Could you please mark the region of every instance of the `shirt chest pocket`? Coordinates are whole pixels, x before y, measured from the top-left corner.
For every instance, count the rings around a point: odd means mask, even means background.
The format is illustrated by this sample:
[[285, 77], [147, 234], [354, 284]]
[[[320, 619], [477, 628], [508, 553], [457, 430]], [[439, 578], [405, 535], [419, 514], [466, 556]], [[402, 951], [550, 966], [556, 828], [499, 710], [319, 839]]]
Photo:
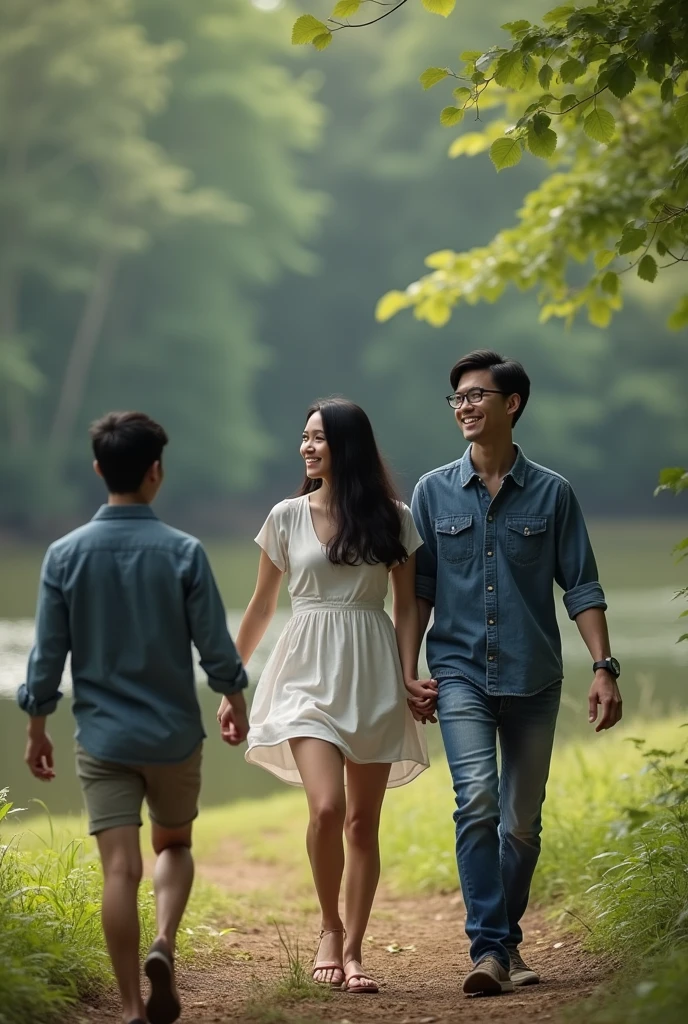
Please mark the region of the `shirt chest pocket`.
[[547, 533], [547, 518], [542, 516], [520, 515], [507, 515], [506, 520], [507, 533], [506, 544], [507, 558], [516, 564], [523, 566], [531, 565], [538, 561], [543, 554]]
[[436, 528], [438, 551], [439, 557], [448, 563], [459, 563], [472, 558], [474, 551], [474, 540], [473, 515], [462, 515], [441, 517], [436, 520]]

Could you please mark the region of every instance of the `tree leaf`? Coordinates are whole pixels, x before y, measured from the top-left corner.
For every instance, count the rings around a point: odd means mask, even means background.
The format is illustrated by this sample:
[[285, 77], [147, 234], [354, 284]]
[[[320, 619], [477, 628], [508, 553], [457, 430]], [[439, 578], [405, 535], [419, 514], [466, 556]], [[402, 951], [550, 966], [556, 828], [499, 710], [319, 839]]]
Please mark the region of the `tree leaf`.
[[600, 283], [602, 290], [611, 295], [616, 295], [619, 290], [619, 278], [618, 274], [612, 271], [607, 271], [602, 278]]
[[419, 81], [425, 90], [429, 89], [443, 80], [449, 75], [449, 71], [445, 68], [435, 67], [428, 67], [421, 75]]
[[408, 307], [411, 303], [409, 296], [404, 292], [393, 290], [381, 297], [377, 304], [375, 312], [375, 319], [379, 322], [384, 322], [390, 319], [400, 311]]
[[447, 106], [440, 112], [440, 123], [446, 126], [453, 126], [459, 124], [464, 119], [465, 112], [462, 108], [454, 106]]
[[608, 301], [597, 296], [593, 296], [588, 301], [588, 318], [591, 324], [598, 327], [603, 328], [607, 327], [611, 320], [612, 311]]
[[530, 21], [523, 19], [512, 22], [508, 22], [500, 26], [502, 30], [509, 32], [513, 34], [527, 30], [531, 25]]
[[567, 5], [559, 5], [542, 16], [542, 21], [547, 24], [551, 24], [567, 20], [576, 10], [575, 6]]
[[581, 61], [574, 58], [569, 58], [563, 62], [559, 69], [559, 75], [562, 82], [567, 83], [572, 83], [582, 76], [586, 73], [586, 67]]
[[661, 85], [660, 93], [662, 102], [667, 103], [672, 101], [674, 93], [674, 84], [672, 78], [666, 78]]
[[299, 17], [293, 25], [291, 42], [295, 45], [304, 45], [313, 42], [316, 37], [330, 31], [324, 23], [320, 21], [310, 14], [306, 14]]
[[673, 330], [679, 330], [688, 326], [688, 296], [684, 296], [680, 301], [668, 320], [668, 326]]
[[617, 254], [616, 250], [604, 249], [599, 251], [595, 254], [594, 261], [594, 265], [597, 270], [602, 270], [612, 262], [616, 258]]
[[472, 98], [473, 94], [472, 90], [466, 87], [458, 87], [453, 90], [453, 95], [458, 103], [461, 102], [466, 101]]
[[550, 158], [556, 150], [557, 142], [557, 133], [549, 127], [539, 131], [532, 127], [528, 130], [527, 141], [529, 151], [535, 156], [546, 159]]
[[520, 161], [522, 156], [522, 149], [520, 141], [514, 138], [508, 138], [504, 137], [498, 139], [493, 142], [490, 148], [490, 158], [498, 171], [517, 165]]
[[482, 55], [482, 51], [478, 50], [469, 50], [463, 51], [460, 55], [460, 60], [471, 63], [475, 61]]
[[541, 134], [551, 125], [551, 117], [543, 112], [541, 111], [536, 113], [533, 119], [533, 129], [537, 134]]
[[658, 271], [657, 263], [652, 255], [646, 254], [641, 259], [638, 266], [638, 277], [645, 281], [652, 282], [656, 279]]
[[647, 236], [647, 232], [645, 229], [632, 227], [624, 231], [618, 244], [617, 249], [619, 255], [627, 254], [635, 251], [646, 242]]
[[495, 72], [494, 78], [498, 85], [518, 90], [522, 87], [525, 81], [527, 70], [524, 64], [523, 53], [519, 50], [510, 50], [500, 56]]
[[576, 106], [580, 100], [576, 94], [567, 94], [560, 100], [559, 108], [561, 113], [565, 113]]
[[616, 98], [622, 99], [631, 93], [635, 87], [636, 83], [636, 75], [634, 71], [627, 62], [618, 66], [612, 74], [609, 80], [609, 89]]
[[449, 149], [449, 158], [455, 158], [462, 155], [473, 156], [485, 151], [489, 147], [490, 143], [489, 137], [481, 132], [469, 132], [462, 135], [453, 142]]
[[313, 46], [318, 50], [321, 51], [331, 44], [333, 38], [332, 33], [328, 28], [324, 33], [317, 35], [312, 41]]
[[608, 144], [614, 136], [616, 123], [612, 113], [601, 107], [596, 107], [585, 119], [583, 124], [584, 130], [588, 137], [598, 142]]
[[539, 83], [544, 90], [548, 90], [550, 86], [553, 75], [553, 69], [549, 64], [545, 64], [540, 70], [538, 74], [538, 79]]
[[363, 0], [340, 0], [335, 6], [333, 12], [333, 16], [336, 17], [347, 18], [357, 13]]
[[422, 0], [423, 6], [431, 13], [437, 14], [447, 18], [450, 15], [454, 9], [456, 0]]
[[688, 138], [688, 93], [686, 93], [678, 99], [673, 108], [674, 117], [678, 123], [684, 135]]

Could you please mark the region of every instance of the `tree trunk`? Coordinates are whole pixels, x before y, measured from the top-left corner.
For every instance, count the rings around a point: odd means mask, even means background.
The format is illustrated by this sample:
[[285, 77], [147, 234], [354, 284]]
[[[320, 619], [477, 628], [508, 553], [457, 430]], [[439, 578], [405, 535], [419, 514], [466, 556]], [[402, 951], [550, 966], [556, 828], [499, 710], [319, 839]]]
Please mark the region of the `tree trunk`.
[[71, 438], [77, 418], [82, 406], [84, 390], [113, 290], [118, 260], [117, 256], [112, 250], [100, 254], [96, 270], [95, 281], [83, 310], [82, 317], [73, 340], [52, 427], [50, 441], [52, 447], [56, 449], [65, 446]]

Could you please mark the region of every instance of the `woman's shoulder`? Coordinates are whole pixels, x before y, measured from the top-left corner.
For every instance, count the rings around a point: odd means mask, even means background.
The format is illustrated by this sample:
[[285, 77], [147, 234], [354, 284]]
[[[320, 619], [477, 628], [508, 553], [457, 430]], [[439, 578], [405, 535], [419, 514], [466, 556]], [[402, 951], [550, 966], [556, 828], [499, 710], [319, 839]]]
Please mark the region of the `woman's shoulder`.
[[304, 501], [308, 501], [308, 496], [288, 497], [282, 500], [272, 507], [269, 517], [279, 521], [288, 521], [291, 517], [294, 511], [303, 505]]

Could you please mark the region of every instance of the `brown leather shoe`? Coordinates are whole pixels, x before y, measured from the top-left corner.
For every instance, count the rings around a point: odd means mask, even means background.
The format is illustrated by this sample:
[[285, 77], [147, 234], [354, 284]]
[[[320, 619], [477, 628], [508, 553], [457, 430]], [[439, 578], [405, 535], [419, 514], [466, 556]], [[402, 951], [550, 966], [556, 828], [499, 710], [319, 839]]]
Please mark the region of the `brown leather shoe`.
[[463, 992], [468, 995], [497, 995], [514, 991], [514, 984], [507, 971], [495, 956], [487, 956], [477, 964], [465, 978], [463, 986]]

